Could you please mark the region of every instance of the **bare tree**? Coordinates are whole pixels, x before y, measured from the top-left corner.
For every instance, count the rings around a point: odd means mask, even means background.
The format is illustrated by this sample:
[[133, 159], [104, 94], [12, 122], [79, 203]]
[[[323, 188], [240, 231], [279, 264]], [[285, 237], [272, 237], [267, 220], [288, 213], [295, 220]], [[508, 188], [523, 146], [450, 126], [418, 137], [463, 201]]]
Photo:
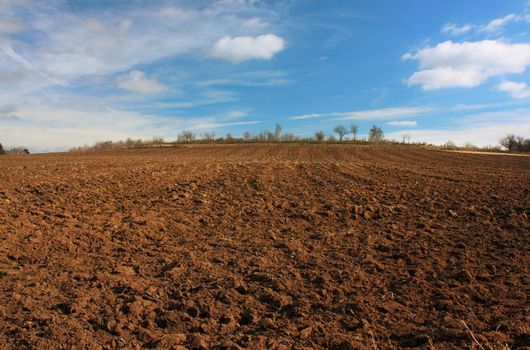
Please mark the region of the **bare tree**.
[[334, 132], [338, 134], [340, 142], [341, 141], [343, 141], [344, 136], [348, 134], [348, 130], [342, 125], [337, 125], [333, 130]]
[[402, 135], [402, 139], [403, 143], [410, 143], [411, 135], [407, 133], [406, 133]]
[[274, 137], [275, 141], [280, 141], [281, 131], [282, 133], [282, 128], [280, 124], [278, 123], [277, 122], [275, 126]]
[[251, 133], [247, 131], [247, 133], [246, 131], [243, 135], [244, 140], [248, 142], [249, 141], [252, 139], [252, 135]]
[[507, 149], [509, 151], [524, 151], [528, 152], [530, 149], [530, 139], [525, 139], [524, 137], [518, 136], [512, 135], [514, 134], [510, 134], [505, 137], [504, 137], [499, 140], [500, 145]]
[[215, 133], [213, 130], [212, 132], [208, 132], [204, 133], [204, 139], [210, 142], [214, 141], [215, 139]]
[[280, 139], [282, 140], [280, 141], [291, 142], [298, 140], [299, 138], [298, 136], [292, 133], [285, 133], [284, 135], [283, 133]]
[[516, 150], [517, 142], [517, 138], [516, 136], [512, 134], [508, 134], [508, 135], [504, 137], [499, 140], [500, 145], [504, 147], [509, 151], [513, 151]]
[[183, 131], [178, 137], [178, 141], [183, 142], [190, 142], [194, 140], [196, 136], [195, 135], [193, 132], [189, 131]]
[[153, 137], [151, 141], [151, 144], [155, 145], [159, 145], [164, 143], [165, 142], [163, 138], [162, 137], [154, 136]]
[[322, 142], [324, 140], [325, 136], [324, 132], [322, 131], [316, 131], [314, 135], [316, 140], [320, 142]]
[[336, 142], [336, 139], [334, 135], [330, 134], [327, 138], [327, 141], [330, 142]]
[[369, 134], [368, 140], [372, 142], [379, 142], [384, 140], [384, 135], [383, 130], [379, 127], [375, 125], [372, 125], [374, 126], [370, 129]]
[[0, 155], [6, 154], [5, 153], [5, 152], [1, 143], [0, 144]]
[[350, 133], [353, 134], [353, 138], [354, 142], [356, 140], [356, 136], [358, 131], [358, 126], [354, 124], [353, 123], [350, 127]]

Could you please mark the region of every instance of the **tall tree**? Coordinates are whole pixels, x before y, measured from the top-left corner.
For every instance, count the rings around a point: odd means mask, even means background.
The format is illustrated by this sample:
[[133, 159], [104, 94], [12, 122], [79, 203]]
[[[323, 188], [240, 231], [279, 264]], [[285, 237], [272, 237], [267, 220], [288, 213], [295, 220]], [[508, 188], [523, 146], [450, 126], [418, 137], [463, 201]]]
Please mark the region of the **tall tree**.
[[379, 127], [375, 125], [373, 125], [369, 132], [369, 141], [374, 142], [378, 142], [383, 141], [384, 137], [384, 135], [383, 130]]
[[333, 130], [334, 132], [338, 134], [340, 142], [341, 141], [343, 141], [344, 136], [347, 135], [348, 131], [343, 125], [337, 125]]
[[281, 131], [282, 133], [282, 128], [280, 124], [276, 122], [274, 135], [275, 141], [280, 141]]
[[350, 131], [353, 135], [353, 139], [355, 142], [356, 138], [356, 135], [358, 131], [358, 126], [354, 124], [353, 123], [350, 127]]

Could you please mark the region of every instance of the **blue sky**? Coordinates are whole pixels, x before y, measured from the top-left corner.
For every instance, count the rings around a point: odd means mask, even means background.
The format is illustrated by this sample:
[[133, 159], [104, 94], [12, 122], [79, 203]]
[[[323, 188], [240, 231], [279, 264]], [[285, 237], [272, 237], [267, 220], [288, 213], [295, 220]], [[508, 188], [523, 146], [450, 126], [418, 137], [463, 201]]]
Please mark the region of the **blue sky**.
[[412, 140], [443, 144], [449, 139], [461, 145], [468, 141], [481, 146], [497, 143], [498, 138], [510, 132], [530, 138], [530, 4], [527, 0], [411, 1], [327, 1], [305, 0], [277, 1], [243, 0], [194, 1], [0, 0], [0, 142], [7, 146], [24, 145], [35, 151], [53, 151], [109, 139], [162, 137], [172, 141], [182, 130], [191, 130], [199, 134], [213, 131], [218, 135], [271, 130], [278, 121], [286, 132], [309, 136], [319, 129], [329, 134], [336, 124], [357, 124], [362, 138], [373, 124], [381, 126], [388, 138], [400, 139], [407, 133]]

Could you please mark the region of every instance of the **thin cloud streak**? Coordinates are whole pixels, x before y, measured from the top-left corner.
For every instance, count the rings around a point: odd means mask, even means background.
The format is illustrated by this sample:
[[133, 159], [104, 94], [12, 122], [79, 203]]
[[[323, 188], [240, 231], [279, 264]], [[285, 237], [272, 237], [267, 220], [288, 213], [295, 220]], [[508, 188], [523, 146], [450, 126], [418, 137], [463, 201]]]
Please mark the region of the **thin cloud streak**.
[[392, 108], [388, 108], [365, 110], [346, 112], [339, 112], [315, 114], [308, 114], [295, 116], [288, 118], [291, 120], [301, 120], [321, 118], [331, 118], [334, 120], [375, 120], [418, 116], [428, 114], [436, 110], [432, 107], [394, 107]]

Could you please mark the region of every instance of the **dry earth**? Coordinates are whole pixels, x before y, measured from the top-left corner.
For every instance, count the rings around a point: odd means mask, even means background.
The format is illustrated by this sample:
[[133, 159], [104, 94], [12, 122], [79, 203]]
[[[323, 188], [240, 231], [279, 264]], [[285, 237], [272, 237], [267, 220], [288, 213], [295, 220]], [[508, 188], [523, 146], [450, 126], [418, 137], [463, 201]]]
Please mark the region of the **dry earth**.
[[530, 158], [450, 153], [418, 149], [329, 145], [250, 145], [185, 147], [170, 149], [2, 157], [0, 166], [0, 349], [113, 349], [117, 348], [202, 349], [375, 349], [414, 348], [432, 349], [479, 348], [471, 334], [485, 348], [527, 349], [530, 343], [529, 272]]

